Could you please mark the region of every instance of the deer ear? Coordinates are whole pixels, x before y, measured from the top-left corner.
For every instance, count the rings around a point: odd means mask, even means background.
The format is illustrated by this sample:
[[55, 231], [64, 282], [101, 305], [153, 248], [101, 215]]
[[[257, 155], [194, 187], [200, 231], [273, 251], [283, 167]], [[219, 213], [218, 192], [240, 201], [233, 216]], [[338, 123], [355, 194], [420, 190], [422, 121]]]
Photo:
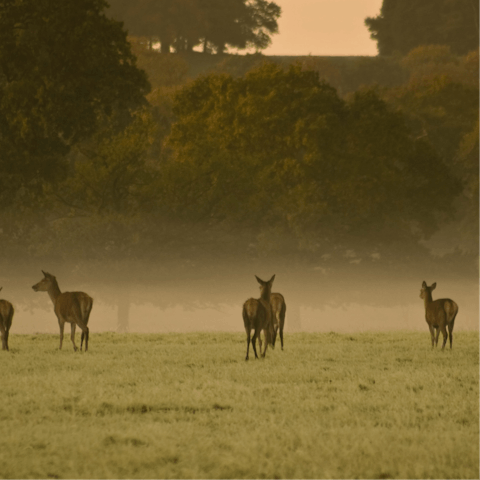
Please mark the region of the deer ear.
[[433, 291], [436, 287], [436, 282], [432, 284], [431, 288]]
[[47, 273], [45, 271], [41, 270], [45, 277], [47, 276]]
[[427, 286], [425, 281], [423, 281], [422, 286], [424, 288]]
[[259, 277], [255, 275], [255, 277], [260, 285], [264, 285], [265, 281], [264, 283]]
[[271, 279], [270, 279], [268, 283], [271, 283], [269, 284], [273, 283], [273, 282], [275, 278], [275, 274], [274, 274]]

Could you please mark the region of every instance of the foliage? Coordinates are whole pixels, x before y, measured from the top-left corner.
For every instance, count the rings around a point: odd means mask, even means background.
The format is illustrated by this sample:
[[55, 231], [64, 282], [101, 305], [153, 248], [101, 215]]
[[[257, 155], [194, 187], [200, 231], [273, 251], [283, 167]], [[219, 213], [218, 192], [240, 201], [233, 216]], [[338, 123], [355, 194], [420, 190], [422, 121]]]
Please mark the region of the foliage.
[[205, 53], [215, 49], [218, 53], [223, 53], [228, 45], [234, 48], [254, 47], [259, 50], [267, 47], [270, 42], [270, 36], [278, 31], [277, 21], [282, 10], [275, 3], [264, 0], [162, 0], [158, 1], [142, 0], [133, 3], [123, 0], [111, 0], [110, 14], [124, 21], [131, 34], [158, 38], [161, 44], [161, 53], [169, 53], [172, 46], [178, 52], [190, 52], [202, 42]]
[[449, 45], [455, 54], [465, 54], [472, 50], [478, 48], [479, 19], [479, 5], [477, 1], [471, 0], [424, 0], [420, 2], [416, 0], [383, 0], [380, 16], [366, 18], [365, 23], [370, 31], [372, 39], [377, 40], [377, 47], [380, 55], [390, 55], [395, 53], [406, 54], [414, 48], [423, 45]]
[[83, 144], [77, 151], [77, 157], [74, 162], [74, 171], [65, 182], [50, 189], [49, 193], [57, 198], [74, 212], [81, 212], [85, 214], [101, 214], [109, 212], [121, 213], [127, 216], [134, 210], [138, 210], [142, 205], [142, 189], [150, 179], [153, 173], [146, 160], [147, 148], [152, 142], [152, 138], [154, 126], [150, 115], [146, 112], [141, 113], [137, 112], [135, 119], [126, 129], [117, 134], [110, 134], [89, 145]]
[[[450, 166], [453, 176], [461, 181], [463, 191], [456, 204], [456, 222], [451, 227], [457, 248], [478, 254], [478, 113], [479, 98], [478, 79], [478, 50], [462, 57], [453, 55], [449, 47], [433, 46], [424, 46], [413, 50], [401, 61], [409, 73], [409, 80], [402, 86], [384, 91], [382, 96], [389, 103], [402, 110], [416, 136], [427, 139], [434, 145], [443, 162]], [[462, 231], [462, 237], [458, 238], [458, 230]]]
[[105, 17], [103, 11], [107, 4], [102, 0], [31, 0], [25, 1], [12, 0], [0, 2], [0, 168], [11, 186], [1, 200], [12, 198], [25, 183], [58, 180], [66, 175], [66, 166], [62, 160], [72, 147], [95, 133], [102, 118], [111, 116], [113, 112], [124, 116], [129, 109], [142, 103], [149, 87], [145, 74], [137, 68], [121, 24]]
[[464, 135], [471, 131], [478, 118], [478, 87], [473, 87], [452, 81], [447, 76], [439, 75], [427, 79], [423, 78], [418, 81], [413, 81], [389, 94], [390, 100], [402, 108], [408, 115], [418, 135], [428, 137], [436, 147], [439, 154], [450, 163], [456, 152]]
[[[172, 161], [164, 167], [166, 184], [161, 188], [174, 199], [177, 214], [248, 228], [258, 234], [269, 232], [273, 235], [291, 237], [294, 242], [306, 242], [307, 249], [355, 246], [355, 248], [373, 250], [400, 238], [415, 238], [419, 231], [426, 235], [435, 229], [437, 215], [451, 213], [451, 201], [459, 191], [458, 183], [448, 180], [448, 170], [439, 161], [430, 145], [421, 140], [413, 140], [402, 116], [394, 112], [372, 91], [359, 92], [348, 102], [341, 100], [333, 88], [319, 81], [317, 73], [295, 66], [285, 70], [273, 64], [266, 64], [239, 79], [224, 75], [210, 75], [199, 79], [179, 92], [173, 105], [177, 120], [173, 125], [169, 141], [174, 153]], [[168, 185], [175, 185], [174, 191], [167, 192]]]
[[431, 80], [438, 76], [445, 76], [451, 81], [467, 85], [471, 87], [478, 85], [478, 49], [470, 52], [464, 56], [460, 56], [453, 54], [450, 47], [438, 45], [427, 45], [414, 48], [404, 57], [400, 61], [401, 65], [405, 68], [409, 75], [405, 83], [412, 82], [419, 82], [423, 80]]
[[246, 344], [239, 314], [239, 333], [224, 334], [133, 334], [95, 333], [95, 305], [93, 306], [88, 354], [74, 353], [67, 343], [58, 351], [58, 335], [15, 335], [15, 316], [10, 341], [11, 352], [2, 352], [2, 388], [0, 392], [0, 416], [2, 424], [0, 471], [7, 478], [368, 478], [479, 478], [478, 398], [479, 391], [478, 332], [456, 333], [453, 351], [440, 352], [430, 350], [428, 329], [424, 333], [300, 334], [285, 333], [285, 350], [268, 350], [265, 360], [244, 362]]
[[479, 163], [480, 154], [479, 153], [479, 126], [478, 121], [473, 127], [472, 131], [464, 135], [461, 141], [455, 160], [455, 167], [458, 177], [462, 180], [463, 186], [463, 191], [458, 209], [464, 213], [460, 217], [459, 227], [462, 232], [462, 237], [461, 248], [465, 251], [478, 255], [479, 251]]

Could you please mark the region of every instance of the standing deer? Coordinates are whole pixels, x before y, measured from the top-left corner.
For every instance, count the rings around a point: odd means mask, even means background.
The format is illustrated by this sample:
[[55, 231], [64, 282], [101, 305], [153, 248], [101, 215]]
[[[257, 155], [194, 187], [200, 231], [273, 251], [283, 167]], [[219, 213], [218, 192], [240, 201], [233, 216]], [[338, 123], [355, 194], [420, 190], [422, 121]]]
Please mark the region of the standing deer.
[[272, 293], [270, 299], [272, 309], [274, 333], [273, 338], [272, 348], [274, 348], [277, 336], [277, 332], [279, 331], [280, 338], [281, 342], [281, 348], [283, 351], [283, 333], [285, 321], [286, 309], [286, 305], [285, 300], [282, 294], [278, 293]]
[[[11, 326], [14, 313], [14, 309], [11, 303], [6, 300], [0, 300], [0, 330], [2, 341], [2, 350], [9, 350], [8, 344], [9, 332]], [[0, 290], [2, 290], [1, 286]]]
[[88, 350], [89, 329], [87, 325], [94, 300], [90, 296], [83, 292], [67, 292], [61, 293], [55, 276], [43, 271], [44, 277], [41, 281], [32, 287], [34, 291], [46, 291], [51, 299], [54, 306], [54, 311], [58, 319], [60, 330], [60, 350], [62, 346], [65, 321], [71, 324], [71, 338], [75, 352], [77, 349], [75, 342], [75, 334], [76, 324], [82, 330], [81, 341], [81, 350], [83, 345], [83, 341], [85, 338], [85, 351]]
[[[271, 290], [275, 275], [273, 275], [271, 279], [266, 282], [255, 276], [260, 285], [261, 295], [259, 299], [250, 298], [243, 304], [243, 317], [245, 329], [247, 336], [247, 347], [246, 360], [250, 359], [249, 358], [250, 339], [257, 359], [258, 357], [256, 347], [256, 339], [259, 338], [260, 352], [263, 358], [265, 356], [268, 344], [272, 344], [273, 334], [273, 325], [272, 318], [273, 316], [270, 302]], [[262, 354], [262, 343], [260, 335], [263, 329], [265, 340], [265, 348]], [[251, 332], [254, 329], [254, 334], [251, 340]]]
[[[444, 349], [448, 338], [450, 339], [450, 348], [452, 348], [452, 335], [455, 319], [458, 312], [458, 306], [452, 299], [438, 299], [433, 301], [431, 292], [436, 288], [436, 283], [433, 283], [429, 288], [425, 281], [423, 281], [420, 293], [420, 298], [424, 299], [426, 315], [426, 320], [431, 334], [432, 348], [438, 345], [439, 332], [442, 331], [443, 339], [442, 351]], [[448, 327], [449, 336], [447, 333], [446, 327]]]

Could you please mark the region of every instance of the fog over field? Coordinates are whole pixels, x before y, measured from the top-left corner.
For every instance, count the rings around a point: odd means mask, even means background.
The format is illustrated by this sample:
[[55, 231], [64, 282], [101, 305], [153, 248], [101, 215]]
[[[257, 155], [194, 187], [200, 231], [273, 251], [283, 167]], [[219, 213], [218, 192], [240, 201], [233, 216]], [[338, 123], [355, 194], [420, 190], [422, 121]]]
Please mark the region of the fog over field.
[[22, 269], [19, 275], [3, 270], [0, 282], [3, 287], [2, 298], [8, 298], [16, 308], [11, 333], [58, 333], [58, 326], [51, 302], [46, 293], [35, 293], [31, 287], [43, 277], [41, 269], [56, 275], [61, 291], [85, 291], [95, 299], [89, 323], [92, 333], [104, 331], [150, 333], [179, 332], [243, 332], [242, 305], [247, 298], [260, 296], [254, 274], [265, 280], [276, 274], [272, 291], [283, 293], [287, 302], [286, 332], [344, 332], [412, 330], [425, 331], [426, 343], [429, 338], [424, 316], [424, 305], [419, 296], [422, 281], [438, 283], [432, 298], [453, 298], [460, 307], [454, 331], [478, 330], [478, 284], [472, 276], [449, 275], [432, 271], [405, 273], [387, 273], [360, 265], [351, 265], [347, 268], [329, 268], [322, 266], [283, 267], [279, 262], [258, 262], [256, 267], [254, 262], [205, 265], [191, 265], [179, 267], [160, 265], [67, 265], [32, 265]]

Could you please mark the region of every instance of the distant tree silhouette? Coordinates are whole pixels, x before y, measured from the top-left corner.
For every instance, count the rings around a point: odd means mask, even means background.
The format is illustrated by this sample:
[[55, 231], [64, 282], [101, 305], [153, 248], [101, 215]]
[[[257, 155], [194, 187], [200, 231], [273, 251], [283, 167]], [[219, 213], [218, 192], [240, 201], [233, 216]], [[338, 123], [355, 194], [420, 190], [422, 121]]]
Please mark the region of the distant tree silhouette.
[[479, 2], [475, 0], [383, 0], [380, 15], [366, 18], [365, 22], [371, 33], [371, 37], [377, 41], [377, 47], [380, 55], [390, 55], [396, 53], [405, 54], [414, 48], [423, 45], [449, 45], [455, 54], [464, 54], [478, 48], [479, 23]]
[[271, 35], [278, 32], [277, 20], [281, 12], [280, 6], [266, 0], [139, 0], [132, 2], [125, 0], [111, 0], [110, 14], [115, 18], [123, 21], [131, 34], [139, 36], [155, 37], [160, 41], [162, 53], [169, 53], [173, 47], [176, 52], [192, 51], [193, 47], [202, 44], [204, 52], [212, 52], [223, 53], [228, 46], [241, 49], [253, 47], [258, 50], [266, 48], [269, 44]]

